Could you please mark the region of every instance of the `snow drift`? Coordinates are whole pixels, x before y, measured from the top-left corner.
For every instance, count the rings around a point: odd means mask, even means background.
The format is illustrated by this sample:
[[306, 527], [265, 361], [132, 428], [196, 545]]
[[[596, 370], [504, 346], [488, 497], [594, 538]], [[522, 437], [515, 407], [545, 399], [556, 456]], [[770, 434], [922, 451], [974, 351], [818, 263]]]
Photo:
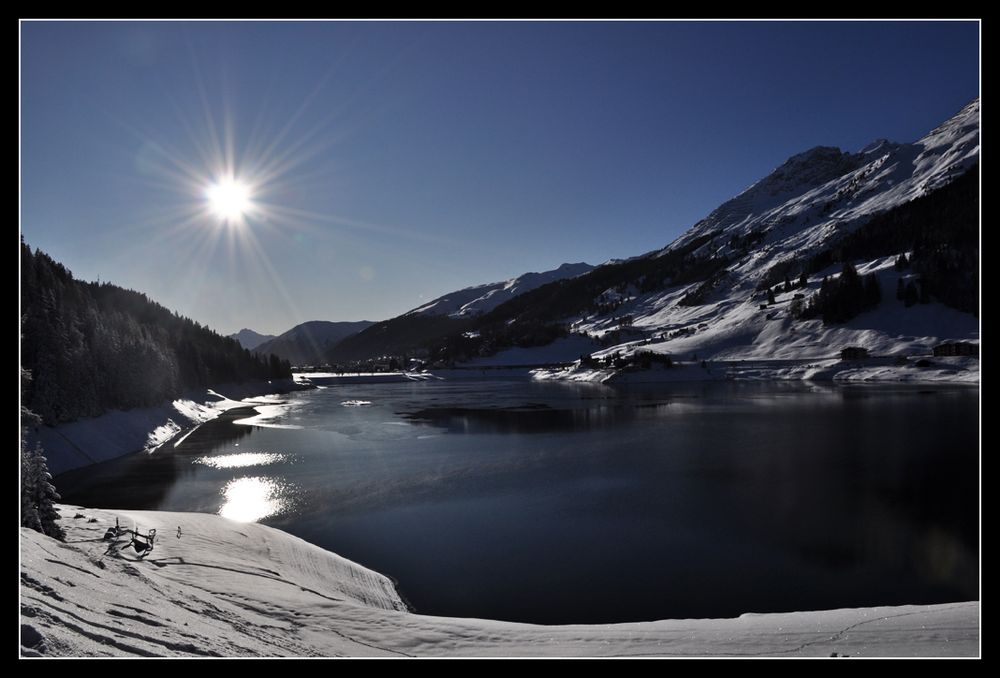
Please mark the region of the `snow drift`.
[[[979, 602], [770, 614], [747, 614], [735, 619], [676, 620], [626, 624], [548, 626], [425, 616], [409, 613], [388, 578], [273, 528], [202, 514], [136, 511], [110, 511], [59, 506], [68, 535], [65, 544], [22, 527], [21, 532], [20, 644], [22, 656], [140, 657], [145, 656], [225, 657], [236, 656], [614, 656], [975, 656], [979, 654]], [[141, 560], [129, 549], [111, 555], [102, 536], [117, 517], [124, 526], [158, 530], [154, 550]]]

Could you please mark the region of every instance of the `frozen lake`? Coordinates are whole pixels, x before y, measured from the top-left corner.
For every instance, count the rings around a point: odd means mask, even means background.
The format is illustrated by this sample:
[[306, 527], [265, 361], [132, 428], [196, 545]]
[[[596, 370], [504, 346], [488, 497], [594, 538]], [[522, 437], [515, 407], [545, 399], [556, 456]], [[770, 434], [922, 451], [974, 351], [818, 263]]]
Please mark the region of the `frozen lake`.
[[793, 383], [700, 383], [628, 389], [516, 381], [349, 384], [292, 394], [252, 423], [234, 423], [231, 414], [200, 427], [180, 444], [63, 474], [56, 481], [64, 501], [93, 507], [209, 512], [275, 526], [395, 578], [400, 592], [419, 613], [550, 623], [588, 623], [698, 617], [730, 617], [746, 613], [979, 599], [978, 389], [942, 387], [840, 386]]

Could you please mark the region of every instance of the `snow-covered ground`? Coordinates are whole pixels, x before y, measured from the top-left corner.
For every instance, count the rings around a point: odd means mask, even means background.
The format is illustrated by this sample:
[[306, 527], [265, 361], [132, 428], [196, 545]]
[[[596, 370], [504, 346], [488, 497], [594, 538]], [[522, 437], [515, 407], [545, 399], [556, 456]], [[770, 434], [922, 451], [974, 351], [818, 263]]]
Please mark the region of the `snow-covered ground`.
[[41, 442], [52, 475], [143, 450], [152, 451], [181, 434], [233, 408], [273, 404], [275, 398], [264, 395], [285, 392], [305, 387], [290, 380], [270, 380], [220, 386], [200, 393], [191, 393], [170, 403], [154, 407], [109, 412], [100, 416], [51, 427], [43, 426], [29, 434], [29, 444]]
[[[68, 537], [64, 544], [22, 527], [20, 620], [21, 656], [300, 656], [607, 656], [611, 657], [744, 656], [797, 657], [976, 656], [980, 654], [980, 612], [978, 601], [926, 606], [883, 607], [772, 614], [746, 614], [734, 619], [669, 620], [627, 624], [545, 626], [472, 619], [424, 616], [407, 612], [390, 579], [276, 529], [205, 514], [135, 511], [110, 511], [60, 506]], [[111, 555], [101, 537], [117, 516], [125, 527], [158, 531], [153, 552], [139, 560], [131, 548]]]

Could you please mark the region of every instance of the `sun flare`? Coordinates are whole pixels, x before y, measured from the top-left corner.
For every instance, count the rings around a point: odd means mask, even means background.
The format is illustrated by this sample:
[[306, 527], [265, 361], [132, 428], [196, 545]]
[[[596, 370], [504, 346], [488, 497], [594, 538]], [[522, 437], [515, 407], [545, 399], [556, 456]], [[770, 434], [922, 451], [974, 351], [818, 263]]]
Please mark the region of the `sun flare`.
[[212, 212], [223, 221], [238, 221], [246, 215], [251, 206], [251, 194], [249, 186], [234, 178], [225, 178], [208, 187], [206, 194]]

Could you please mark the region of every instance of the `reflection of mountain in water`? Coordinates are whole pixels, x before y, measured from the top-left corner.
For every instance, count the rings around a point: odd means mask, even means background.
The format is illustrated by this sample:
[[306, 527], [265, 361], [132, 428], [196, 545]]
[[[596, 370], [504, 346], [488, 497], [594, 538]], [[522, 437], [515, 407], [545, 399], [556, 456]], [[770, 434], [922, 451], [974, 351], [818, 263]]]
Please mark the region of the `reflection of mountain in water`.
[[439, 427], [454, 433], [532, 434], [558, 432], [587, 431], [599, 428], [625, 424], [638, 418], [666, 413], [671, 405], [678, 405], [671, 399], [660, 398], [647, 402], [634, 402], [630, 400], [614, 400], [603, 398], [588, 402], [582, 399], [573, 407], [555, 407], [542, 403], [532, 403], [503, 407], [471, 407], [449, 406], [425, 408], [400, 415], [415, 424]]
[[556, 409], [543, 405], [528, 404], [522, 407], [500, 408], [481, 408], [445, 407], [427, 408], [405, 415], [409, 419], [415, 423], [444, 428], [453, 432], [476, 433], [538, 433], [556, 431], [569, 431], [588, 428], [589, 409]]
[[144, 510], [156, 510], [161, 508], [164, 499], [178, 480], [195, 472], [192, 460], [220, 446], [238, 441], [252, 434], [257, 427], [233, 424], [235, 420], [253, 415], [253, 408], [235, 408], [203, 424], [189, 434], [177, 448], [171, 441], [151, 453], [139, 452], [91, 466], [73, 470], [57, 476], [54, 482], [64, 502], [95, 508], [128, 508]]

